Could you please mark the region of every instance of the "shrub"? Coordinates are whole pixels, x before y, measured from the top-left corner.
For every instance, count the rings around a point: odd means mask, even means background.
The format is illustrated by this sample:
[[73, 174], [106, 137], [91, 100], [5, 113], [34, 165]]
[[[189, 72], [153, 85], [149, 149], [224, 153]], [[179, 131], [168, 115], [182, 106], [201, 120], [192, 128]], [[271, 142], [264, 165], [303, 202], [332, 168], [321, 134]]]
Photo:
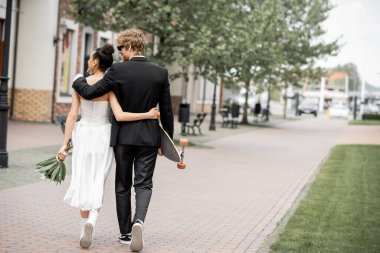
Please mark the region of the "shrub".
[[363, 114], [362, 116], [362, 120], [380, 120], [380, 114]]

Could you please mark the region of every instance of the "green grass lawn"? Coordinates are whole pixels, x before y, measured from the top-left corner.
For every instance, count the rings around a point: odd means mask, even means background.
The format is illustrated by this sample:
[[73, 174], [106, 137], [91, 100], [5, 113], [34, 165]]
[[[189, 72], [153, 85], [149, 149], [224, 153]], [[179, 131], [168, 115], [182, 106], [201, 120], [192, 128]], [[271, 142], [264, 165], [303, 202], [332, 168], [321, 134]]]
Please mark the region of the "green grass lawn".
[[380, 125], [380, 120], [351, 120], [350, 122], [349, 120], [349, 125]]
[[367, 252], [380, 252], [380, 145], [339, 145], [333, 150], [329, 159], [323, 166], [307, 195], [302, 201], [275, 243], [271, 245], [271, 252], [337, 252], [341, 253], [354, 252], [362, 253]]

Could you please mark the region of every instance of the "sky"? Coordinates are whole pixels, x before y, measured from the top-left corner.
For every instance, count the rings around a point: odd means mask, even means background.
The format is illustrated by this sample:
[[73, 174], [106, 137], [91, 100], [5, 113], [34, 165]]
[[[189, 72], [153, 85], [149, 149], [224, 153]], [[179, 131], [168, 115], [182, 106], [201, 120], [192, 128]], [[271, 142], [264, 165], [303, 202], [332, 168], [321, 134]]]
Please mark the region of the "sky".
[[329, 17], [323, 25], [327, 32], [323, 39], [328, 42], [340, 37], [340, 42], [343, 45], [338, 56], [330, 57], [321, 64], [323, 67], [333, 67], [339, 64], [343, 64], [351, 62], [357, 65], [361, 79], [373, 85], [380, 86], [380, 0], [329, 0], [336, 7], [330, 11]]

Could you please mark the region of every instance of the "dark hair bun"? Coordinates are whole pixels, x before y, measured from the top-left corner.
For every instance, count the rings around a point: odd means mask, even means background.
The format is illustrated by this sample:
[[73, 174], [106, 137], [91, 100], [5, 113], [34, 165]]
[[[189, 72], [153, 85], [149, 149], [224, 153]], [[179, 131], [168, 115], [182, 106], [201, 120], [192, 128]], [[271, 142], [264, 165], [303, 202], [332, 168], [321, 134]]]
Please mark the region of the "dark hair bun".
[[115, 51], [113, 46], [111, 44], [107, 43], [106, 43], [101, 47], [97, 48], [93, 54], [93, 59], [98, 59], [99, 61], [99, 69], [103, 71], [105, 71], [112, 65], [113, 61], [113, 55], [112, 55]]
[[113, 46], [111, 44], [107, 43], [105, 43], [101, 48], [100, 52], [101, 51], [104, 54], [108, 55], [112, 55], [115, 51]]

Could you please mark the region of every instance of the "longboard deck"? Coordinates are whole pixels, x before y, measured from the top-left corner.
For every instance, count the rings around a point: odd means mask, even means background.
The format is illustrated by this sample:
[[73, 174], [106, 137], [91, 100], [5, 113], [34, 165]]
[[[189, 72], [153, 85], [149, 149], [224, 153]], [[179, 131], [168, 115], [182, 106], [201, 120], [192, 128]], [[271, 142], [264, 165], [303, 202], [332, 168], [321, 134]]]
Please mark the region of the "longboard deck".
[[180, 155], [174, 143], [170, 137], [167, 133], [162, 127], [160, 124], [161, 143], [161, 149], [164, 156], [168, 159], [174, 162], [180, 162], [181, 158], [180, 159]]

